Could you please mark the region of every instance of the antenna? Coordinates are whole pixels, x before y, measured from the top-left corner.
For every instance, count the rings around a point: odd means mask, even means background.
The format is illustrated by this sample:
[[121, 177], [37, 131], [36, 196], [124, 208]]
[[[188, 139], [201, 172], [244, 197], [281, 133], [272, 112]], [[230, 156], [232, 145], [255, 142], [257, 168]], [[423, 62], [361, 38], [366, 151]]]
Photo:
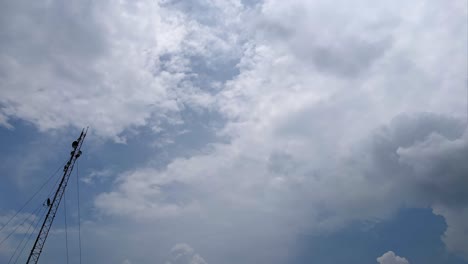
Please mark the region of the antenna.
[[82, 154], [81, 149], [83, 143], [87, 133], [88, 128], [85, 129], [87, 130], [83, 129], [78, 139], [71, 144], [73, 149], [70, 154], [70, 157], [63, 170], [64, 172], [62, 178], [53, 198], [51, 202], [48, 202], [48, 211], [40, 230], [29, 255], [26, 263], [28, 264], [31, 263], [36, 264], [38, 261], [47, 238], [50, 229], [63, 196], [76, 161]]

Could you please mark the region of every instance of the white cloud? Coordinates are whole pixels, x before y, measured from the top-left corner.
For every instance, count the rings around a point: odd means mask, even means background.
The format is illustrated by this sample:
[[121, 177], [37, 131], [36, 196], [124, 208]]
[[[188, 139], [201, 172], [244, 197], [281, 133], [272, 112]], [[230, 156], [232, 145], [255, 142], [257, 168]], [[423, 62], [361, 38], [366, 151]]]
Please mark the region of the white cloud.
[[91, 184], [99, 180], [100, 181], [104, 181], [104, 179], [109, 177], [112, 176], [113, 172], [112, 170], [108, 169], [104, 169], [102, 170], [98, 170], [92, 171], [84, 177], [81, 178], [81, 182], [82, 181], [87, 184]]
[[397, 256], [394, 252], [390, 251], [388, 251], [388, 252], [382, 255], [381, 257], [377, 258], [377, 261], [381, 264], [409, 264], [409, 261], [406, 259], [402, 257]]
[[183, 243], [179, 243], [174, 246], [171, 251], [171, 260], [165, 263], [168, 264], [207, 264], [207, 263], [200, 255], [196, 254], [193, 248], [187, 244]]
[[190, 78], [198, 73], [190, 65], [192, 56], [209, 63], [222, 53], [234, 54], [235, 49], [231, 47], [235, 40], [230, 34], [201, 24], [174, 8], [161, 6], [157, 1], [88, 2], [75, 1], [65, 6], [58, 1], [39, 2], [32, 5], [26, 1], [11, 1], [2, 10], [2, 19], [9, 22], [1, 24], [2, 33], [0, 75], [0, 123], [8, 127], [7, 118], [19, 118], [33, 123], [42, 130], [64, 128], [69, 126], [78, 127], [90, 125], [95, 133], [102, 136], [116, 137], [127, 128], [146, 126], [155, 126], [162, 122], [179, 123], [177, 114], [184, 106], [209, 107], [211, 100], [207, 92], [191, 84]]
[[[186, 189], [186, 183], [172, 180], [168, 177], [158, 177], [156, 170], [147, 169], [149, 170], [141, 170], [122, 175], [119, 180], [120, 184], [119, 189], [112, 192], [101, 194], [96, 200], [96, 206], [104, 209], [107, 214], [130, 215], [134, 215], [141, 219], [149, 219], [179, 216], [181, 213], [192, 212], [198, 212], [198, 201], [190, 199], [185, 201], [184, 196], [188, 196], [190, 189]], [[185, 192], [185, 195], [181, 194]]]

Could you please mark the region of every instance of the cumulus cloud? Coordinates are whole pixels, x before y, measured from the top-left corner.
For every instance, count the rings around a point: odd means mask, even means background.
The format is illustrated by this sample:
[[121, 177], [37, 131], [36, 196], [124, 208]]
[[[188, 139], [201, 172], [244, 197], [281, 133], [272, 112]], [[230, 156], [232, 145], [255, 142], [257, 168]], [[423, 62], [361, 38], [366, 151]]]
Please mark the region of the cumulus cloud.
[[[207, 63], [215, 64], [217, 54], [224, 53], [231, 59], [236, 49], [231, 47], [235, 41], [230, 32], [221, 32], [200, 23], [179, 10], [155, 1], [123, 1], [118, 3], [108, 2], [77, 1], [67, 4], [57, 1], [31, 3], [24, 1], [7, 1], [2, 8], [0, 67], [0, 124], [9, 127], [8, 118], [19, 118], [33, 123], [42, 130], [91, 125], [96, 134], [108, 137], [116, 137], [125, 129], [144, 126], [159, 127], [161, 123], [180, 123], [178, 112], [188, 106], [208, 108], [212, 100], [207, 92], [192, 83], [199, 71], [190, 65], [195, 57]], [[226, 12], [234, 13], [236, 7], [232, 8]]]
[[384, 254], [381, 257], [377, 258], [377, 261], [381, 264], [409, 264], [409, 261], [406, 259], [402, 257], [397, 256], [394, 252], [390, 251], [389, 251]]
[[183, 243], [179, 243], [174, 246], [171, 250], [171, 256], [170, 261], [166, 262], [166, 264], [207, 264], [207, 263], [201, 256], [196, 253], [192, 247], [187, 244]]
[[[252, 10], [256, 17], [253, 24], [246, 24], [246, 31], [253, 36], [244, 43], [242, 56], [238, 64], [239, 74], [226, 82], [214, 98], [215, 107], [227, 122], [217, 133], [228, 138], [228, 142], [213, 144], [192, 156], [176, 158], [163, 169], [149, 168], [132, 170], [122, 174], [114, 189], [98, 195], [94, 204], [106, 215], [124, 215], [136, 219], [191, 218], [191, 226], [198, 226], [200, 232], [217, 232], [228, 226], [231, 233], [254, 233], [256, 238], [244, 243], [258, 244], [260, 240], [283, 240], [298, 233], [336, 230], [354, 220], [383, 220], [402, 207], [431, 207], [446, 218], [449, 226], [444, 238], [451, 250], [465, 248], [450, 229], [461, 230], [465, 228], [455, 215], [462, 217], [467, 204], [462, 190], [466, 187], [466, 169], [461, 160], [466, 157], [465, 98], [453, 94], [465, 94], [465, 60], [456, 54], [466, 54], [466, 47], [459, 42], [449, 41], [464, 35], [466, 12], [461, 1], [442, 6], [435, 2], [427, 3], [423, 1], [372, 4], [368, 1], [345, 2], [330, 4], [325, 1], [264, 1]], [[440, 206], [445, 209], [454, 207], [454, 214], [435, 209]], [[238, 243], [246, 240], [240, 235], [233, 238]], [[213, 224], [209, 228], [201, 223], [207, 219]], [[437, 26], [443, 20], [444, 27]]]
[[[466, 157], [466, 133], [461, 121], [436, 115], [423, 114], [397, 117], [390, 125], [376, 130], [363, 142], [353, 147], [351, 152], [329, 159], [327, 165], [319, 165], [312, 161], [298, 158], [293, 153], [273, 148], [238, 151], [249, 146], [237, 141], [227, 145], [219, 145], [207, 154], [174, 160], [165, 170], [140, 170], [121, 176], [117, 190], [97, 196], [96, 205], [108, 215], [120, 214], [140, 220], [145, 218], [190, 217], [192, 225], [203, 226], [198, 221], [210, 219], [212, 232], [218, 224], [226, 223], [234, 230], [255, 234], [261, 237], [271, 233], [278, 236], [307, 230], [312, 231], [335, 230], [350, 221], [384, 219], [402, 206], [419, 207], [432, 206], [436, 213], [446, 217], [448, 226], [444, 239], [449, 249], [455, 252], [466, 252], [465, 242], [459, 232], [466, 229], [464, 213], [467, 207], [463, 190], [467, 188], [466, 173], [463, 163], [455, 162]], [[422, 174], [418, 162], [427, 160], [426, 151], [414, 151], [421, 146], [428, 146], [438, 137], [437, 144], [446, 144], [446, 148], [439, 146], [434, 148], [433, 159]], [[245, 223], [254, 225], [246, 228]], [[449, 170], [437, 167], [448, 168], [454, 166]], [[261, 229], [254, 226], [263, 225]]]

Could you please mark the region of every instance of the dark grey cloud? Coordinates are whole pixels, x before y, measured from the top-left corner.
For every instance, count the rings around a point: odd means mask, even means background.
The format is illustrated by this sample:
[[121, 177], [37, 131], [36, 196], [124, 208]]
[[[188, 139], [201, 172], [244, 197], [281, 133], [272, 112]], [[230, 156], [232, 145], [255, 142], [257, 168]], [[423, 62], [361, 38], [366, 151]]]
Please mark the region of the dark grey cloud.
[[347, 40], [345, 39], [340, 41], [339, 47], [327, 46], [310, 47], [309, 53], [307, 50], [303, 53], [298, 55], [310, 58], [318, 70], [348, 77], [354, 77], [366, 71], [372, 64], [376, 60], [381, 57], [384, 53], [391, 45], [391, 40], [388, 39], [373, 43], [365, 43], [364, 41], [356, 40]]
[[452, 118], [435, 114], [423, 113], [424, 114], [402, 115], [394, 119], [389, 125], [378, 130], [369, 140], [369, 144], [364, 151], [368, 157], [363, 159], [358, 152], [352, 163], [359, 164], [359, 171], [368, 177], [370, 182], [376, 181], [380, 184], [384, 185], [392, 182], [394, 198], [387, 198], [397, 200], [402, 206], [413, 207], [433, 207], [434, 213], [444, 216], [448, 226], [443, 239], [449, 249], [466, 257], [468, 252], [468, 245], [460, 239], [460, 234], [468, 231], [468, 225], [464, 224], [468, 205], [468, 196], [466, 192], [468, 188], [468, 167], [466, 162], [468, 155], [468, 131], [466, 122]]
[[[358, 7], [350, 7], [348, 3], [341, 2], [330, 5], [318, 2], [312, 3], [303, 3], [298, 0], [285, 7], [284, 17], [278, 17], [276, 13], [266, 15], [257, 23], [262, 30], [258, 35], [263, 39], [277, 45], [285, 44], [290, 47], [293, 54], [307, 65], [312, 65], [315, 70], [325, 73], [347, 78], [354, 77], [367, 73], [375, 61], [382, 57], [392, 47], [394, 30], [399, 24], [398, 18], [387, 14], [383, 15], [379, 20], [368, 20], [364, 17], [357, 17], [344, 8], [354, 9]], [[380, 13], [379, 8], [366, 4], [366, 8], [369, 12]], [[364, 3], [357, 1], [356, 6], [363, 7]]]
[[418, 197], [428, 205], [442, 203], [448, 206], [460, 204], [465, 207], [468, 203], [468, 198], [463, 190], [468, 188], [467, 175], [467, 168], [464, 160], [468, 151], [466, 139], [466, 125], [463, 121], [434, 114], [424, 113], [417, 115], [402, 115], [395, 118], [388, 127], [381, 128], [369, 139], [370, 145], [366, 151], [371, 164], [366, 164], [368, 177], [374, 179], [380, 178], [385, 181], [387, 177], [402, 182], [402, 187], [411, 186], [412, 198]]

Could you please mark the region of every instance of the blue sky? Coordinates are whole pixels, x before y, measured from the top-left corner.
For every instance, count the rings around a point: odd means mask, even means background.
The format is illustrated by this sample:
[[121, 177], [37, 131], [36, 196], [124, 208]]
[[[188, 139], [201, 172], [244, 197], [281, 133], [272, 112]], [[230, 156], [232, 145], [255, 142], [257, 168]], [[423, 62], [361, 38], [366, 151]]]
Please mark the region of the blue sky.
[[[170, 0], [106, 1], [4, 1], [0, 6], [0, 226], [4, 225], [29, 197], [67, 159], [72, 143], [83, 127], [91, 126], [78, 164], [84, 263], [152, 263], [175, 264], [252, 263], [375, 263], [382, 264], [434, 263], [468, 264], [468, 203], [467, 56], [467, 1], [396, 1], [344, 0], [184, 1]], [[77, 175], [73, 174], [66, 196], [68, 229], [61, 207], [40, 261], [44, 263], [63, 263], [66, 257], [64, 244], [67, 229], [70, 249], [70, 263], [78, 263]], [[0, 239], [14, 232], [0, 247], [0, 263], [7, 263], [31, 221], [16, 231], [12, 228], [26, 218], [41, 217], [31, 213], [45, 201], [53, 187], [52, 180], [11, 224], [0, 232]]]

